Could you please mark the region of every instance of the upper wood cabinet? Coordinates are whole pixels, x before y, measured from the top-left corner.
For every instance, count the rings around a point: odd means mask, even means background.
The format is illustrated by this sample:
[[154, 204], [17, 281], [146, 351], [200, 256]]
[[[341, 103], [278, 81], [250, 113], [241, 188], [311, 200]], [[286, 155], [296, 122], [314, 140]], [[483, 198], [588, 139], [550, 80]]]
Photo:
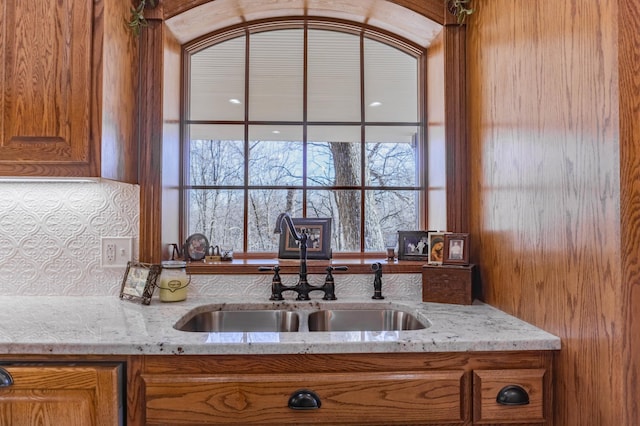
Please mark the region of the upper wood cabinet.
[[136, 108], [138, 73], [138, 56], [137, 41], [126, 24], [131, 4], [129, 0], [76, 1], [72, 0], [21, 0], [4, 4], [0, 11], [0, 107], [0, 176], [52, 176], [103, 177], [133, 183], [138, 181], [137, 166], [138, 162]]

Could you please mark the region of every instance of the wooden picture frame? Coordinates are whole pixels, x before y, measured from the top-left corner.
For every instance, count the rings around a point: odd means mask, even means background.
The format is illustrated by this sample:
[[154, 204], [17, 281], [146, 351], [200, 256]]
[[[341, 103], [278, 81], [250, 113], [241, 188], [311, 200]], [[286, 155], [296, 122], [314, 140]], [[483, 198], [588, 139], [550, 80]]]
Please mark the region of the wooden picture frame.
[[444, 247], [443, 264], [450, 265], [469, 265], [469, 234], [465, 233], [449, 233], [444, 235]]
[[[293, 224], [298, 233], [305, 232], [308, 234], [307, 247], [307, 259], [331, 259], [332, 255], [331, 246], [331, 218], [292, 218]], [[280, 234], [279, 249], [278, 257], [282, 259], [299, 259], [300, 255], [300, 251], [298, 243], [292, 235], [288, 227], [285, 227], [285, 230]]]
[[439, 231], [430, 231], [428, 239], [429, 239], [429, 252], [428, 263], [432, 265], [442, 265], [444, 258], [444, 238], [447, 232]]
[[398, 231], [398, 260], [410, 260], [427, 261], [429, 257], [429, 231]]
[[156, 264], [139, 263], [130, 261], [128, 262], [121, 288], [120, 295], [120, 299], [136, 302], [145, 305], [149, 305], [155, 288], [158, 277], [161, 272], [161, 266]]

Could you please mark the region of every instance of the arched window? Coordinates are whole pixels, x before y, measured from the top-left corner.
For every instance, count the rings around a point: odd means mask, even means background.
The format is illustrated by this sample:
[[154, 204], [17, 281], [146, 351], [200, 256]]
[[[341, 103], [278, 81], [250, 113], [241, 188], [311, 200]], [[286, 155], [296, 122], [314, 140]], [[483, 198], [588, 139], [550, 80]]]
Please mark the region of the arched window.
[[395, 245], [398, 230], [424, 229], [425, 166], [424, 139], [424, 96], [425, 52], [409, 43], [363, 26], [346, 23], [306, 19], [251, 24], [216, 34], [185, 46], [184, 67], [185, 84], [182, 114], [184, 171], [181, 186], [184, 226], [187, 235], [196, 232], [204, 233], [213, 244], [224, 244], [246, 252], [273, 252], [278, 250], [278, 236], [273, 233], [276, 216], [285, 211], [295, 217], [332, 218], [332, 247], [334, 252], [360, 252], [383, 251], [386, 245]]

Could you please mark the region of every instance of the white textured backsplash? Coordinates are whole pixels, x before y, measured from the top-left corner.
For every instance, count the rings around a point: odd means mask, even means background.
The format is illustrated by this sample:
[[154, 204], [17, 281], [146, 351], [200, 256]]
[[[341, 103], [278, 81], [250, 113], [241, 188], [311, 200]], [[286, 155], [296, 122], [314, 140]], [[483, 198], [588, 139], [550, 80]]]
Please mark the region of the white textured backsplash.
[[[98, 296], [119, 295], [125, 268], [102, 268], [100, 260], [101, 252], [101, 237], [134, 237], [134, 259], [138, 259], [139, 215], [139, 186], [106, 180], [91, 183], [73, 182], [0, 182], [0, 289], [3, 295], [46, 296], [70, 296], [85, 295]], [[270, 297], [271, 276], [267, 274], [250, 275], [193, 275], [188, 296], [242, 296], [248, 299], [266, 300]], [[404, 274], [388, 275], [383, 273], [383, 295], [396, 299], [421, 300], [421, 274]], [[365, 275], [335, 274], [336, 297], [370, 297], [373, 293], [374, 273]], [[293, 274], [281, 276], [285, 285], [294, 285], [298, 277]], [[322, 285], [324, 275], [309, 275], [310, 284]], [[294, 298], [295, 294], [285, 292], [285, 299]], [[322, 293], [312, 292], [312, 298], [320, 298]]]
[[125, 268], [100, 268], [101, 236], [112, 237], [134, 237], [134, 255], [136, 259], [139, 233], [139, 186], [104, 180], [91, 183], [75, 182], [0, 182], [0, 288], [4, 295], [118, 295]]
[[[211, 295], [237, 296], [245, 297], [249, 300], [268, 300], [271, 294], [271, 275], [264, 274], [262, 275], [194, 275], [188, 291], [188, 296]], [[382, 295], [395, 300], [399, 299], [417, 301], [422, 301], [422, 274], [387, 274], [383, 272], [382, 283]], [[375, 274], [334, 274], [335, 286], [335, 293], [337, 298], [358, 297], [370, 298], [374, 291], [373, 283]], [[318, 274], [311, 274], [308, 278], [311, 285], [322, 286], [324, 280], [324, 275]], [[296, 285], [298, 274], [281, 275], [284, 285]], [[319, 299], [324, 295], [320, 292], [312, 292], [309, 296], [313, 299]], [[292, 292], [286, 292], [282, 295], [287, 299], [295, 299], [296, 294]]]

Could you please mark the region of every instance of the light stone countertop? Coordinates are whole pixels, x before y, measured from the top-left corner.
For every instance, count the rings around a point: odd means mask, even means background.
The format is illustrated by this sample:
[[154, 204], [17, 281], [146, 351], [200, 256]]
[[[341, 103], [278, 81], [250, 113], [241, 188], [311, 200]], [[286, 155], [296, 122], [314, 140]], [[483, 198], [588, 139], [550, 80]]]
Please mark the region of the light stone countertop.
[[[490, 306], [479, 302], [469, 306], [417, 302], [400, 300], [342, 299], [335, 301], [313, 300], [309, 302], [290, 300], [275, 302], [254, 300], [226, 299], [202, 296], [189, 298], [183, 302], [163, 303], [156, 299], [146, 306], [113, 297], [20, 296], [2, 296], [0, 302], [0, 354], [97, 355], [216, 354], [376, 353], [389, 352], [437, 352], [559, 350], [561, 344], [559, 338]], [[173, 325], [185, 314], [192, 310], [212, 306], [218, 308], [225, 303], [225, 309], [240, 309], [245, 307], [297, 309], [311, 311], [323, 308], [367, 308], [381, 306], [411, 312], [429, 326], [424, 329], [412, 331], [342, 332], [224, 333], [186, 332], [174, 329]], [[300, 326], [306, 326], [306, 318]]]

